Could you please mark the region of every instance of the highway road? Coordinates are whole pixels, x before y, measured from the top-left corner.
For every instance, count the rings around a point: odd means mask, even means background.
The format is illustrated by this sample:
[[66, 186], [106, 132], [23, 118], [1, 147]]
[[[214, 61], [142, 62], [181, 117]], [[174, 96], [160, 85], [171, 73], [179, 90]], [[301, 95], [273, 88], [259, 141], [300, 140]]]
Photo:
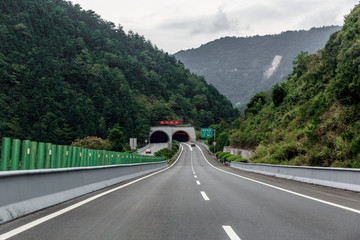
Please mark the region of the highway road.
[[151, 143], [149, 147], [150, 151], [151, 149], [151, 154], [146, 154], [146, 149], [145, 149], [142, 151], [137, 154], [145, 155], [149, 155], [153, 156], [155, 152], [159, 151], [160, 150], [168, 147], [168, 143]]
[[230, 240], [290, 240], [322, 240], [327, 239], [360, 240], [360, 194], [353, 192], [306, 184], [284, 179], [279, 179], [229, 168], [215, 161], [203, 148], [190, 146], [183, 143], [181, 155], [172, 167], [133, 181], [128, 181], [106, 189], [92, 193], [0, 226], [0, 239], [50, 239], [54, 240], [59, 239], [116, 239], [143, 240], [147, 239], [162, 240], [183, 239]]

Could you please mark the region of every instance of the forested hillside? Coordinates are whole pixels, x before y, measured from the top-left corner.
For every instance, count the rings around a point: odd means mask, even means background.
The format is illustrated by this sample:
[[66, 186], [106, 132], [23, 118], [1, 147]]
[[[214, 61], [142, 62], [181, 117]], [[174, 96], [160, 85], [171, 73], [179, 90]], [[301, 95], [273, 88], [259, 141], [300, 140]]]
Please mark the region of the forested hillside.
[[360, 167], [360, 32], [360, 6], [356, 6], [352, 12], [346, 17], [344, 25], [341, 30], [331, 35], [325, 47], [316, 54], [311, 55], [303, 53], [296, 58], [293, 70], [287, 81], [275, 86], [271, 92], [260, 92], [252, 97], [245, 110], [246, 116], [240, 118], [234, 122], [234, 129], [230, 137], [232, 145], [253, 148], [257, 149], [251, 161], [279, 164], [343, 167]]
[[111, 128], [118, 123], [126, 137], [138, 137], [141, 142], [147, 137], [151, 125], [160, 120], [180, 120], [184, 123], [205, 126], [223, 120], [232, 120], [237, 114], [230, 102], [212, 86], [207, 84], [203, 78], [193, 74], [172, 56], [158, 49], [150, 41], [134, 32], [125, 33], [122, 28], [102, 19], [94, 11], [84, 11], [80, 6], [61, 0], [40, 0], [36, 1], [20, 0], [1, 0], [0, 8], [0, 135], [25, 139], [33, 139], [61, 144], [68, 144], [78, 137], [92, 136], [107, 137]]
[[206, 81], [214, 85], [219, 91], [230, 99], [234, 105], [244, 108], [246, 104], [256, 92], [269, 90], [277, 83], [284, 81], [286, 77], [292, 70], [292, 63], [294, 59], [299, 53], [304, 52], [314, 53], [325, 46], [330, 34], [340, 29], [337, 25], [332, 27], [313, 28], [309, 30], [293, 31], [287, 31], [277, 35], [272, 35], [248, 37], [226, 37], [207, 43], [196, 49], [191, 49], [179, 52], [175, 54], [176, 58], [185, 64], [192, 72], [205, 76]]

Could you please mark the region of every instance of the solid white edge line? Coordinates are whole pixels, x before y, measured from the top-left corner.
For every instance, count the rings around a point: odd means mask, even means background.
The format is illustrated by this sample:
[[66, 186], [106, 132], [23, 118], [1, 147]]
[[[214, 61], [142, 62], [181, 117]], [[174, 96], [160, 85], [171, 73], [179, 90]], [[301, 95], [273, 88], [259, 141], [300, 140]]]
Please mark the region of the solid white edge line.
[[295, 192], [278, 187], [265, 183], [249, 178], [226, 171], [221, 169], [214, 166], [208, 161], [203, 153], [203, 151], [197, 145], [197, 147], [201, 152], [203, 157], [210, 166], [218, 170], [231, 175], [250, 181], [267, 186], [281, 191], [285, 192], [302, 197], [308, 199], [319, 202], [325, 204], [342, 209], [350, 211], [355, 213], [360, 214], [360, 210], [355, 209], [344, 206], [326, 201]]
[[222, 226], [225, 231], [231, 240], [242, 240], [239, 237], [232, 228], [231, 226]]
[[203, 191], [200, 192], [205, 201], [209, 201], [210, 200], [206, 193]]
[[80, 202], [63, 209], [48, 215], [36, 220], [22, 226], [0, 235], [0, 240], [5, 240], [21, 233], [38, 225], [63, 214], [81, 206], [94, 200], [108, 194], [128, 186], [145, 179], [160, 173], [169, 169], [176, 164], [176, 163], [179, 159], [183, 151], [183, 147], [181, 145], [181, 151], [178, 157], [175, 162], [171, 165], [163, 169], [151, 174], [145, 176], [125, 184], [104, 192], [84, 200]]

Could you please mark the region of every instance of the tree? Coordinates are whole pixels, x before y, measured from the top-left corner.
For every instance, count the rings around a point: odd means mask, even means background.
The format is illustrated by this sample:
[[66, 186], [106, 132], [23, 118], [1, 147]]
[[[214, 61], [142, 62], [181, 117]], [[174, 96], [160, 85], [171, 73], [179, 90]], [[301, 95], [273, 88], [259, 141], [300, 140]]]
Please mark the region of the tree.
[[80, 147], [90, 149], [105, 150], [109, 150], [110, 148], [110, 142], [107, 140], [102, 139], [97, 137], [89, 136], [86, 137], [82, 139], [78, 138], [71, 144], [71, 146], [76, 147]]
[[264, 92], [260, 92], [258, 93], [257, 93], [252, 97], [250, 101], [247, 105], [245, 111], [246, 114], [251, 113], [255, 114], [259, 112], [262, 108], [264, 105], [266, 101], [266, 93]]
[[272, 92], [272, 96], [273, 102], [275, 106], [279, 106], [283, 101], [284, 97], [285, 99], [286, 93], [283, 87], [278, 84], [276, 84], [273, 88]]
[[233, 111], [233, 107], [216, 89], [208, 85], [203, 78], [193, 74], [180, 63], [176, 61], [175, 57], [158, 49], [148, 40], [136, 33], [125, 34], [120, 25], [117, 29], [113, 23], [103, 20], [95, 12], [82, 10], [80, 5], [58, 0], [54, 1], [42, 0], [35, 1], [17, 0], [16, 3], [11, 1], [0, 1], [0, 131], [0, 135], [40, 141], [49, 141], [56, 144], [70, 144], [74, 139], [89, 136], [96, 136], [104, 139], [108, 137], [110, 128], [117, 123], [123, 128], [112, 130], [113, 148], [122, 149], [121, 144], [125, 144], [127, 137], [138, 137], [140, 141], [145, 139], [149, 133], [149, 126], [160, 120], [179, 119], [185, 122], [208, 125], [217, 120], [229, 120], [234, 116], [228, 113]]
[[111, 145], [110, 150], [115, 151], [121, 152], [124, 151], [124, 145], [126, 141], [126, 139], [122, 131], [121, 132], [121, 128], [117, 123], [110, 131], [110, 133], [108, 137], [109, 142], [110, 140]]
[[230, 136], [228, 132], [224, 132], [220, 133], [216, 139], [217, 144], [216, 147], [216, 151], [223, 151], [224, 146], [226, 146], [230, 145]]

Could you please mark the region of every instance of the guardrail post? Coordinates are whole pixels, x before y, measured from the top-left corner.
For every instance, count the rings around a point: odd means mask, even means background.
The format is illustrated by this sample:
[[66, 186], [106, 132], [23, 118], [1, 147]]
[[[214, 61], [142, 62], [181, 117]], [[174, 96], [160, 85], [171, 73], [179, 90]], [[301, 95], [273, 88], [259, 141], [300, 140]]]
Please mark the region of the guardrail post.
[[125, 162], [124, 154], [122, 153], [120, 153], [120, 162], [118, 163], [122, 164], [126, 163]]
[[109, 152], [111, 153], [110, 164], [113, 165], [115, 164], [114, 157], [115, 152]]
[[101, 166], [102, 165], [103, 151], [102, 150], [98, 150], [98, 166]]
[[89, 166], [94, 166], [94, 161], [93, 163], [94, 157], [94, 150], [90, 149], [88, 154], [89, 158]]
[[83, 148], [79, 148], [79, 155], [78, 153], [79, 161], [79, 167], [83, 167], [84, 162], [83, 159]]
[[62, 157], [63, 147], [62, 145], [57, 145], [57, 152], [56, 159], [55, 168], [61, 168], [62, 161]]
[[105, 153], [106, 151], [105, 150], [101, 150], [101, 151], [100, 166], [104, 165], [105, 157], [106, 154]]
[[120, 162], [120, 154], [118, 151], [116, 154], [117, 158], [116, 156], [116, 164], [119, 164]]
[[9, 168], [10, 155], [11, 147], [11, 138], [7, 138], [3, 137], [2, 140], [1, 158], [1, 162], [0, 169], [2, 171], [7, 171]]
[[77, 152], [78, 147], [77, 149], [77, 147], [73, 147], [72, 150], [72, 154], [71, 167], [76, 167]]
[[72, 146], [68, 146], [68, 153], [67, 162], [67, 166], [65, 167], [72, 167], [72, 158], [73, 150], [72, 152], [73, 147]]
[[96, 161], [95, 162], [96, 166], [99, 166], [100, 164], [100, 151], [98, 150], [97, 149], [95, 153], [96, 155]]
[[98, 159], [99, 159], [98, 155], [98, 153], [99, 155], [98, 150], [94, 150], [94, 166], [98, 166]]
[[19, 168], [20, 150], [21, 141], [19, 139], [15, 139], [12, 141], [11, 152], [11, 170], [18, 170]]
[[36, 168], [36, 164], [37, 148], [37, 142], [31, 141], [30, 144], [30, 161], [28, 170], [29, 169], [34, 169]]
[[108, 165], [109, 153], [108, 151], [105, 151], [105, 158], [103, 166], [104, 165]]
[[69, 151], [68, 153], [68, 148], [67, 146], [63, 146], [63, 152], [62, 157], [61, 168], [66, 168], [67, 166]]
[[88, 167], [89, 165], [89, 154], [88, 156], [89, 150], [88, 149], [84, 149], [84, 157], [83, 155], [84, 159], [84, 167]]
[[50, 143], [46, 143], [45, 146], [45, 162], [44, 167], [45, 169], [49, 169], [51, 166], [51, 162], [52, 148], [52, 144]]
[[57, 147], [54, 143], [51, 147], [51, 162], [50, 164], [51, 168], [56, 168], [57, 154]]
[[43, 142], [39, 142], [38, 145], [37, 156], [37, 160], [36, 169], [43, 169], [44, 167], [45, 148], [45, 143]]
[[29, 169], [30, 155], [30, 140], [24, 140], [22, 143], [22, 148], [21, 165], [21, 170], [25, 170]]
[[90, 155], [91, 151], [90, 149], [86, 149], [86, 165], [87, 167], [91, 166], [91, 159]]

